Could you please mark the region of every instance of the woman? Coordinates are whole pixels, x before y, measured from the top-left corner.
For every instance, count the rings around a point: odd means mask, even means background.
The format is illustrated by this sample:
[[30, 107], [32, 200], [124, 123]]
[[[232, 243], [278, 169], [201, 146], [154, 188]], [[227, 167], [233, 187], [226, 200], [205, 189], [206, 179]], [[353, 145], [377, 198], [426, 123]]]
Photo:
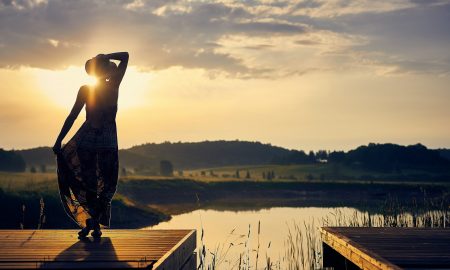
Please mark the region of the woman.
[[[75, 103], [69, 115], [65, 121], [61, 131], [54, 145], [53, 150], [57, 156], [58, 174], [58, 181], [62, 203], [68, 215], [82, 228], [79, 234], [80, 238], [86, 237], [92, 229], [92, 237], [100, 237], [102, 233], [100, 229], [100, 224], [109, 228], [110, 222], [111, 200], [116, 190], [118, 174], [118, 151], [116, 125], [115, 120], [117, 109], [118, 89], [126, 70], [129, 57], [127, 51], [109, 54], [100, 54], [86, 62], [85, 67], [87, 73], [97, 77], [98, 81], [95, 86], [82, 86], [79, 90]], [[84, 105], [86, 105], [86, 120], [71, 140], [61, 148], [61, 142], [69, 131]], [[120, 60], [119, 66], [110, 60]]]

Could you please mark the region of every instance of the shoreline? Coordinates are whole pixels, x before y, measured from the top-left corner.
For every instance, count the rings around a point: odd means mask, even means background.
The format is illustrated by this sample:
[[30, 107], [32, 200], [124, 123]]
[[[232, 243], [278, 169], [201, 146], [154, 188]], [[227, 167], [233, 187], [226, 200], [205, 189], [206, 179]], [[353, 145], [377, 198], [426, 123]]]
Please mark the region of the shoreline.
[[[146, 179], [142, 176], [140, 179], [128, 178], [121, 178], [118, 186], [118, 190], [112, 203], [112, 228], [140, 228], [152, 226], [164, 221], [170, 220], [171, 216], [185, 213], [200, 209], [229, 210], [236, 211], [265, 209], [275, 207], [351, 207], [373, 213], [382, 212], [384, 208], [394, 205], [400, 205], [412, 211], [420, 211], [420, 209], [430, 209], [431, 205], [440, 205], [449, 206], [450, 197], [449, 193], [450, 187], [449, 183], [410, 183], [359, 182], [345, 181], [338, 182], [322, 181], [309, 182], [303, 181], [218, 181], [212, 182], [175, 178], [154, 178]], [[7, 229], [21, 228], [20, 223], [24, 223], [26, 228], [37, 228], [40, 217], [40, 199], [43, 197], [45, 221], [41, 228], [76, 228], [77, 226], [68, 218], [61, 205], [56, 183], [47, 176], [45, 180], [32, 179], [33, 185], [27, 182], [18, 181], [14, 187], [10, 185], [11, 180], [4, 181], [0, 187], [0, 202], [9, 207], [0, 214], [2, 221], [0, 228]], [[25, 205], [25, 212], [21, 208]]]

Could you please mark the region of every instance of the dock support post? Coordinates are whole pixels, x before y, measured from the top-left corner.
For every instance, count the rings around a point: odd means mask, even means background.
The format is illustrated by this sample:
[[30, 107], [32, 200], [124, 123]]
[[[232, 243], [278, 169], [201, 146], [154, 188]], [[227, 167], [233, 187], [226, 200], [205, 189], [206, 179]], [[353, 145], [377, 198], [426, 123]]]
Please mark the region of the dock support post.
[[360, 268], [355, 265], [355, 264], [348, 260], [343, 256], [335, 250], [325, 243], [323, 241], [323, 267], [324, 269], [345, 270], [359, 270]]
[[195, 251], [189, 258], [186, 262], [181, 268], [180, 270], [196, 270], [197, 268], [197, 254]]

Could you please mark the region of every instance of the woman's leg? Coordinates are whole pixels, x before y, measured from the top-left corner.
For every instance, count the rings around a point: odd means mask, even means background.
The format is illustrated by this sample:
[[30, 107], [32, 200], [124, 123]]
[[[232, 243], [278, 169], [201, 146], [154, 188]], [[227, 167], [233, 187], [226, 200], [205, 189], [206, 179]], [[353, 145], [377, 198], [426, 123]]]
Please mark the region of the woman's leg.
[[82, 182], [82, 186], [84, 187], [86, 194], [86, 202], [83, 206], [94, 219], [98, 219], [98, 210], [97, 187], [98, 182], [97, 177], [97, 150], [90, 148], [79, 148], [77, 151], [80, 162]]
[[115, 193], [117, 188], [118, 174], [118, 153], [117, 149], [111, 148], [105, 148], [98, 151], [99, 178], [99, 186], [101, 187], [98, 198], [100, 207], [99, 220], [102, 225], [109, 226], [110, 219], [111, 203], [113, 197]]
[[85, 200], [80, 200], [80, 204], [85, 208], [90, 217], [85, 221], [86, 225], [78, 234], [80, 239], [86, 237], [89, 233], [89, 231], [95, 229], [97, 223], [98, 217], [98, 209], [97, 186], [97, 153], [95, 149], [89, 148], [78, 148], [77, 152], [78, 158], [80, 162], [81, 176], [81, 188], [79, 192], [79, 198], [85, 198]]

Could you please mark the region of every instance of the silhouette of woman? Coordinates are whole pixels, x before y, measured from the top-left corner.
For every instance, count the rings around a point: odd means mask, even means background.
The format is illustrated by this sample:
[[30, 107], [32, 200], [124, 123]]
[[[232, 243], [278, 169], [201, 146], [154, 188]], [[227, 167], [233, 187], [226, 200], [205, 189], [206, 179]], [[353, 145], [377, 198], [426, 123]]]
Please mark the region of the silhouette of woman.
[[[118, 177], [118, 150], [116, 126], [115, 119], [117, 111], [118, 89], [126, 70], [129, 57], [127, 51], [109, 54], [100, 54], [86, 62], [85, 67], [87, 74], [96, 76], [99, 82], [94, 86], [83, 85], [79, 90], [75, 103], [60, 132], [53, 147], [53, 151], [57, 156], [57, 165], [58, 181], [61, 199], [66, 213], [82, 228], [79, 234], [80, 238], [86, 237], [92, 229], [92, 237], [100, 237], [102, 233], [99, 226], [110, 227], [111, 202], [116, 190]], [[61, 149], [61, 142], [69, 131], [84, 105], [86, 112], [86, 120], [72, 138]], [[119, 66], [110, 60], [120, 60]]]

